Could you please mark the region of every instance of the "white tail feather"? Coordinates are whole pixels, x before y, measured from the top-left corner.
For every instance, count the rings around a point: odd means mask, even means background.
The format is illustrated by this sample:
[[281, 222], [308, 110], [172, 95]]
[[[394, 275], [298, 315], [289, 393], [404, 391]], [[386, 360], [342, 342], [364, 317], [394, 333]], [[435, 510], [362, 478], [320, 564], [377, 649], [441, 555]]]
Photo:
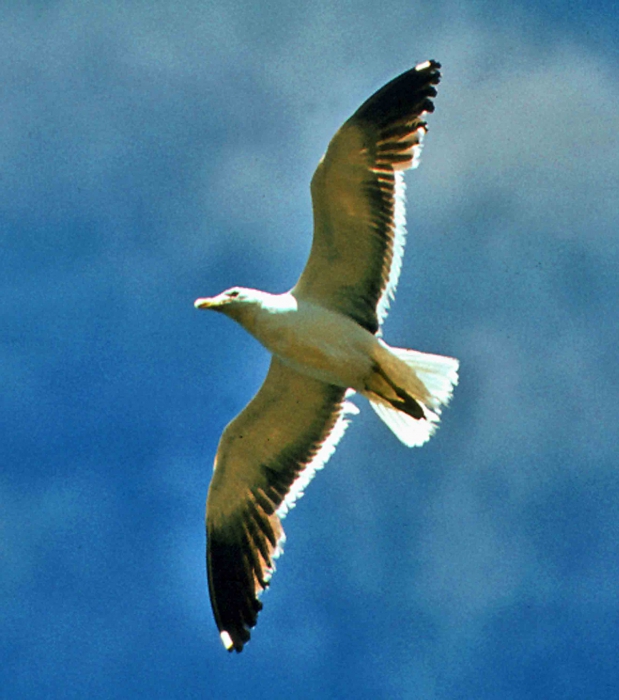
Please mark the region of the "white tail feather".
[[[442, 406], [447, 405], [452, 396], [454, 387], [457, 383], [459, 362], [455, 358], [425, 353], [406, 349], [389, 347], [384, 344], [382, 345], [414, 372], [416, 378], [422, 382], [426, 390], [422, 399], [412, 387], [419, 382], [411, 383], [409, 393], [423, 409], [424, 418], [415, 418], [393, 407], [389, 402], [375, 394], [368, 394], [371, 406], [377, 414], [402, 442], [409, 447], [422, 445], [432, 436], [438, 426]], [[398, 384], [406, 389], [406, 379], [400, 375]]]
[[429, 413], [433, 418], [420, 419], [416, 419], [400, 411], [381, 401], [370, 400], [370, 405], [381, 419], [399, 439], [403, 443], [409, 447], [420, 446], [427, 442], [436, 430], [439, 418], [434, 412], [424, 409], [427, 417]]
[[418, 378], [422, 381], [430, 395], [428, 402], [431, 408], [440, 413], [440, 406], [448, 404], [452, 397], [454, 387], [458, 382], [458, 375], [459, 361], [455, 358], [440, 355], [430, 354], [408, 349], [389, 347], [390, 351], [408, 366], [415, 371]]

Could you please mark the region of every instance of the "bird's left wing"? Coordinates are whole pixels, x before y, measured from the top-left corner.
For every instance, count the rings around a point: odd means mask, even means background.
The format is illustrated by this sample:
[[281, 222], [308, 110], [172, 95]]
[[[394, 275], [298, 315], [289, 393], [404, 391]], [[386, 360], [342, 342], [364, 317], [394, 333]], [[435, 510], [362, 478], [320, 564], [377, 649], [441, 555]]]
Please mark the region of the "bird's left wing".
[[211, 604], [223, 643], [228, 649], [240, 652], [250, 637], [250, 628], [255, 626], [262, 605], [257, 595], [267, 586], [274, 567], [273, 559], [279, 554], [284, 535], [280, 520], [300, 495], [316, 469], [324, 465], [344, 432], [347, 423], [346, 414], [356, 412], [356, 407], [344, 400], [345, 390], [302, 375], [283, 364], [277, 357], [273, 357], [265, 382], [247, 407], [226, 427], [219, 444], [207, 500], [206, 522], [207, 534], [207, 567]]
[[373, 334], [378, 331], [398, 281], [404, 245], [405, 220], [403, 171], [415, 166], [426, 125], [423, 116], [433, 110], [433, 99], [440, 76], [440, 65], [434, 61], [428, 61], [400, 75], [371, 96], [335, 134], [313, 177], [311, 187], [314, 218], [314, 233], [310, 257], [300, 278], [292, 290], [293, 294], [349, 316]]

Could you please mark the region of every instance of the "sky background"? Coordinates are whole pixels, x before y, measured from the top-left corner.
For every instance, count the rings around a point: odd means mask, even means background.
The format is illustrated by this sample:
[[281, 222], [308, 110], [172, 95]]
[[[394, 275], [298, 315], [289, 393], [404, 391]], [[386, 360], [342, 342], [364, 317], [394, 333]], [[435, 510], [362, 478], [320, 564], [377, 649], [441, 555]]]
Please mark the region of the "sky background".
[[[0, 379], [0, 698], [389, 698], [442, 699], [617, 698], [619, 694], [619, 481], [617, 454], [619, 443], [619, 136], [619, 9], [616, 2], [311, 2], [7, 2], [0, 2]], [[389, 79], [429, 57], [441, 61], [444, 70], [420, 168], [407, 176], [409, 236], [398, 296], [384, 330], [390, 344], [459, 357], [462, 378], [437, 435], [422, 449], [408, 450], [393, 437], [364, 401], [335, 454], [285, 521], [288, 541], [251, 642], [240, 656], [225, 654], [211, 615], [205, 579], [204, 503], [219, 435], [260, 386], [270, 360], [266, 351], [227, 318], [193, 310], [193, 300], [238, 283], [280, 293], [295, 284], [311, 244], [310, 177], [332, 134], [362, 101]]]

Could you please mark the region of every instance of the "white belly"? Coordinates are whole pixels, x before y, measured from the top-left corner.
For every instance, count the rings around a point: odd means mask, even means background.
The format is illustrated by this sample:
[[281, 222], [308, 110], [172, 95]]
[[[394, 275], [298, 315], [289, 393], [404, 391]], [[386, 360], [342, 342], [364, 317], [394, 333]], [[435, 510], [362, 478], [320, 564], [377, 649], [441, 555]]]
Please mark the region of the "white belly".
[[329, 311], [319, 306], [299, 301], [296, 309], [273, 314], [261, 315], [253, 329], [253, 334], [270, 351], [295, 370], [331, 384], [362, 391], [373, 366], [373, 352], [378, 343], [374, 336], [346, 316]]

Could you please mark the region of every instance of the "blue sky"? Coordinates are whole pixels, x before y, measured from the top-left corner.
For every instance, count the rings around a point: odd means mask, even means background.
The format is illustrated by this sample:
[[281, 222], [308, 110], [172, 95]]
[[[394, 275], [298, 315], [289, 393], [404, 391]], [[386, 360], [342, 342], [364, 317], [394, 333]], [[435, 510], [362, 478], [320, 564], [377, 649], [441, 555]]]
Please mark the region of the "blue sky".
[[[619, 686], [619, 508], [618, 441], [619, 145], [618, 16], [616, 3], [424, 3], [73, 2], [3, 3], [0, 45], [1, 398], [0, 551], [1, 697], [306, 698], [616, 698]], [[364, 402], [332, 459], [285, 522], [288, 541], [251, 642], [241, 655], [226, 655], [212, 620], [204, 576], [204, 502], [220, 433], [260, 386], [268, 365], [268, 353], [225, 317], [194, 311], [192, 301], [236, 283], [279, 292], [293, 286], [312, 242], [309, 179], [332, 134], [366, 97], [390, 78], [428, 57], [443, 63], [443, 78], [419, 170], [407, 176], [409, 236], [398, 296], [384, 330], [388, 343], [459, 357], [462, 378], [437, 436], [421, 450], [402, 447]]]

